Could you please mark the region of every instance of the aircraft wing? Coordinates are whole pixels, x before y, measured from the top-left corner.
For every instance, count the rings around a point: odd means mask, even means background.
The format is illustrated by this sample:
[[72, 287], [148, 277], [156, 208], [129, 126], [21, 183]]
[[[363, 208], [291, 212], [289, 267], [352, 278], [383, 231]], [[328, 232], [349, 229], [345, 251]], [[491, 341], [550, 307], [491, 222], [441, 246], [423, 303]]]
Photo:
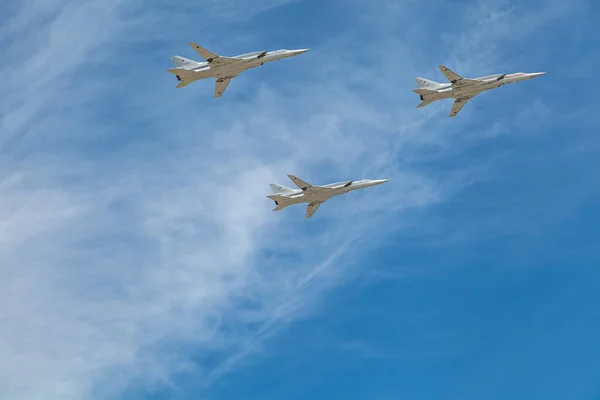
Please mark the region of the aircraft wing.
[[318, 202], [311, 202], [313, 203], [309, 203], [306, 212], [306, 218], [311, 218], [317, 210], [322, 203]]
[[334, 188], [319, 186], [312, 185], [292, 175], [288, 175], [288, 176], [294, 183], [297, 186], [301, 189], [306, 193], [313, 193], [321, 191], [326, 191], [335, 190]]
[[458, 86], [479, 82], [477, 80], [467, 79], [464, 78], [443, 65], [439, 65], [438, 67], [445, 76], [453, 85]]
[[455, 83], [455, 82], [463, 79], [463, 77], [457, 74], [448, 68], [442, 65], [439, 65], [438, 67], [444, 75], [451, 83]]
[[313, 185], [310, 184], [298, 178], [293, 175], [288, 175], [288, 176], [293, 183], [297, 186], [304, 191], [313, 186]]
[[455, 100], [452, 106], [452, 108], [450, 112], [449, 117], [452, 117], [456, 116], [459, 112], [466, 104], [469, 100], [469, 98], [460, 98]]
[[214, 93], [214, 97], [216, 98], [221, 97], [230, 82], [233, 78], [233, 77], [229, 78], [225, 78], [223, 79], [221, 78], [216, 80]]
[[225, 64], [232, 61], [237, 60], [233, 58], [221, 56], [206, 49], [193, 42], [190, 42], [189, 45], [205, 60], [210, 64], [218, 65], [219, 64]]

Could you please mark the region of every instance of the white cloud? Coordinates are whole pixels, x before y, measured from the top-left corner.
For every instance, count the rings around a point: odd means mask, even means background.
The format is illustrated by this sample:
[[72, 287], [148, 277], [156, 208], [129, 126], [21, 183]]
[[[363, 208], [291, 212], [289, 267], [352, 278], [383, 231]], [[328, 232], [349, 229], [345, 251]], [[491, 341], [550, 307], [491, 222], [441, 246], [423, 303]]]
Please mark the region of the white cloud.
[[[167, 383], [174, 372], [195, 371], [202, 382], [225, 373], [259, 345], [280, 323], [301, 315], [325, 287], [344, 281], [341, 272], [355, 252], [351, 244], [396, 228], [378, 225], [402, 208], [422, 207], [440, 200], [459, 183], [445, 184], [408, 166], [406, 159], [423, 157], [430, 148], [450, 149], [454, 128], [436, 118], [442, 128], [432, 128], [414, 107], [417, 99], [399, 89], [415, 71], [406, 62], [414, 51], [407, 45], [395, 53], [391, 52], [402, 40], [393, 38], [371, 53], [392, 58], [367, 68], [351, 64], [362, 55], [353, 46], [332, 40], [340, 55], [330, 60], [310, 53], [269, 67], [299, 71], [311, 65], [315, 76], [304, 82], [253, 82], [249, 72], [231, 85], [225, 97], [214, 102], [211, 83], [201, 82], [177, 92], [165, 65], [145, 64], [139, 53], [133, 66], [127, 59], [132, 47], [149, 53], [156, 43], [146, 41], [143, 36], [161, 25], [160, 36], [183, 36], [179, 24], [156, 24], [167, 18], [197, 24], [197, 18], [161, 2], [152, 5], [170, 7], [160, 16], [126, 2], [26, 2], [0, 33], [14, 42], [3, 54], [2, 76], [14, 76], [2, 85], [3, 150], [9, 155], [0, 166], [0, 271], [0, 383], [2, 399], [55, 399], [110, 398], [135, 382]], [[309, 223], [299, 207], [271, 214], [272, 205], [265, 197], [269, 182], [282, 180], [292, 172], [317, 183], [341, 179], [390, 177], [389, 184], [327, 203]], [[264, 1], [254, 9], [256, 2], [202, 2], [203, 10], [215, 20], [237, 18], [287, 3]], [[218, 354], [216, 366], [193, 365], [183, 348], [197, 355]], [[351, 89], [359, 82], [373, 82], [370, 91]], [[344, 74], [326, 73], [348, 67]], [[254, 89], [254, 97], [241, 96]]]

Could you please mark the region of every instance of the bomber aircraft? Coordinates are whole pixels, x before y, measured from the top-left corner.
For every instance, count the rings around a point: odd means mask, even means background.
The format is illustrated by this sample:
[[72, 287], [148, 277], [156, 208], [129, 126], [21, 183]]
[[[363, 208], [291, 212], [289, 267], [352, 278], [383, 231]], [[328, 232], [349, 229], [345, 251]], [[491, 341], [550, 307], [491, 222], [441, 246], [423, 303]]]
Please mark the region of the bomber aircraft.
[[413, 79], [420, 88], [412, 90], [420, 95], [422, 101], [416, 108], [423, 107], [433, 102], [444, 99], [450, 98], [454, 98], [454, 102], [449, 117], [455, 117], [469, 100], [481, 93], [485, 91], [497, 88], [503, 85], [531, 79], [538, 77], [545, 74], [545, 72], [530, 73], [498, 74], [471, 79], [464, 78], [442, 65], [438, 67], [449, 81], [449, 83], [440, 83], [419, 77]]
[[276, 206], [273, 211], [278, 211], [293, 204], [304, 203], [308, 203], [306, 214], [306, 218], [310, 218], [316, 212], [320, 205], [334, 196], [347, 193], [351, 191], [373, 186], [387, 182], [387, 179], [377, 180], [364, 180], [339, 182], [320, 186], [312, 185], [292, 175], [287, 175], [299, 189], [294, 189], [278, 184], [270, 184], [273, 194], [266, 197], [275, 201]]
[[197, 80], [209, 78], [216, 78], [216, 83], [214, 93], [214, 97], [219, 97], [223, 94], [231, 80], [244, 71], [248, 69], [260, 66], [267, 62], [276, 61], [281, 59], [299, 55], [310, 49], [288, 50], [284, 49], [272, 51], [259, 51], [240, 55], [233, 57], [227, 57], [218, 55], [192, 42], [188, 43], [206, 62], [199, 62], [179, 56], [170, 57], [177, 67], [167, 71], [177, 76], [179, 83], [175, 88], [182, 88]]

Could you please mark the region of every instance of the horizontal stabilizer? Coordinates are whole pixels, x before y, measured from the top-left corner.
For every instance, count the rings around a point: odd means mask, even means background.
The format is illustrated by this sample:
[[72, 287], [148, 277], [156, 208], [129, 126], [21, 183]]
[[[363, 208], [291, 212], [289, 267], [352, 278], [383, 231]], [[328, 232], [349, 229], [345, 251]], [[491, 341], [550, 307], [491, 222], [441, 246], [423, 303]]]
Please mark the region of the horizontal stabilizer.
[[426, 89], [422, 88], [417, 88], [419, 89], [413, 89], [413, 93], [414, 92], [422, 96], [431, 95], [437, 93], [435, 90]]
[[416, 108], [420, 108], [428, 105], [432, 103], [434, 101], [427, 99], [424, 100], [416, 106], [418, 107]]
[[196, 80], [194, 74], [196, 74], [192, 71], [187, 70], [178, 68], [172, 68], [174, 69], [169, 69], [168, 72], [175, 74], [179, 82], [179, 84], [175, 87], [177, 88], [181, 88], [188, 85]]
[[290, 205], [290, 203], [289, 202], [285, 202], [286, 198], [276, 194], [275, 195], [271, 195], [267, 196], [266, 197], [274, 201], [276, 205], [276, 207], [272, 210], [274, 211], [278, 211]]
[[181, 88], [188, 85], [193, 82], [197, 80], [206, 78], [210, 76], [210, 71], [207, 70], [199, 71], [190, 70], [178, 68], [174, 68], [167, 70], [167, 71], [175, 75], [180, 83], [175, 88]]

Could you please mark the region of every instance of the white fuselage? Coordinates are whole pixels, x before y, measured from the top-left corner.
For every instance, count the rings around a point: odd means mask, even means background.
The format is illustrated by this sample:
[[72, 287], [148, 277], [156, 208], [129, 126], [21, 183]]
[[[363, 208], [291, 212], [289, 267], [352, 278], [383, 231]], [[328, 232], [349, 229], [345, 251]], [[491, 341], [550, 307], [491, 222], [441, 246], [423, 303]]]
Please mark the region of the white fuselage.
[[504, 75], [500, 74], [492, 75], [474, 79], [467, 83], [459, 84], [447, 83], [424, 87], [424, 88], [436, 92], [430, 94], [422, 95], [423, 99], [434, 101], [450, 98], [461, 99], [474, 97], [483, 92], [500, 87], [500, 86], [534, 78], [541, 75], [541, 73], [516, 73]]
[[388, 180], [360, 180], [362, 181], [339, 182], [321, 186], [313, 186], [306, 189], [307, 190], [296, 189], [291, 192], [279, 194], [275, 196], [269, 196], [281, 204], [289, 205], [303, 203], [315, 203], [313, 202], [322, 203], [335, 196], [357, 190], [381, 184]]
[[184, 67], [184, 69], [191, 71], [196, 72], [194, 76], [195, 80], [203, 79], [212, 77], [218, 79], [225, 79], [233, 77], [248, 69], [254, 68], [262, 65], [265, 63], [279, 60], [285, 58], [295, 56], [303, 53], [307, 50], [278, 50], [269, 52], [253, 52], [230, 58], [222, 62], [199, 62], [193, 66]]

